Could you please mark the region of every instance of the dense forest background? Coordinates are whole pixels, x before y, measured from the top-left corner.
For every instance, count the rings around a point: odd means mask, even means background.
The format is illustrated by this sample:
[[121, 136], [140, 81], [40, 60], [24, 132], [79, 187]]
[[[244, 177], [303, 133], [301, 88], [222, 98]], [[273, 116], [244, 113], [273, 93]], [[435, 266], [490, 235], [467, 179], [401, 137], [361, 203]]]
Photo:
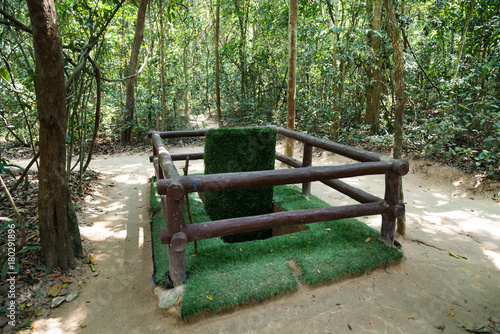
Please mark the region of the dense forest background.
[[[68, 157], [79, 156], [79, 164], [72, 165], [69, 158], [67, 169], [86, 169], [88, 157], [98, 138], [116, 138], [127, 144], [131, 140], [144, 140], [147, 131], [188, 129], [189, 116], [204, 114], [217, 118], [216, 93], [216, 55], [219, 65], [221, 120], [225, 126], [276, 124], [285, 126], [287, 113], [288, 1], [265, 0], [157, 1], [92, 0], [84, 1], [56, 1], [57, 21], [62, 38], [66, 88], [67, 133], [66, 137]], [[396, 16], [404, 41], [406, 82], [406, 106], [404, 118], [404, 151], [415, 156], [435, 159], [490, 178], [498, 178], [500, 160], [500, 4], [497, 0], [447, 1], [438, 0], [426, 1], [395, 1]], [[394, 54], [387, 30], [385, 7], [382, 0], [300, 0], [298, 6], [296, 116], [296, 130], [371, 150], [385, 150], [391, 147], [393, 140], [395, 109]], [[0, 138], [4, 139], [2, 146], [28, 146], [36, 153], [39, 127], [35, 91], [35, 65], [32, 34], [25, 1], [2, 0], [0, 4]], [[135, 46], [138, 52], [135, 62], [131, 54]], [[142, 29], [137, 23], [141, 21], [140, 12], [144, 12]], [[220, 34], [215, 38], [217, 24]]]

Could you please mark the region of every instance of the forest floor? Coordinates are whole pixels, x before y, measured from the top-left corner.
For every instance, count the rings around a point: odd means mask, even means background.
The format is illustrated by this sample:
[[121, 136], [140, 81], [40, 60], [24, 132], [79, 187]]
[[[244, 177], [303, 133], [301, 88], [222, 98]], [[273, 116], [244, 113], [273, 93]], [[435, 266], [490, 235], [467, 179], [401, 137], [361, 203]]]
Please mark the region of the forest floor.
[[[410, 173], [404, 177], [404, 192], [407, 205], [407, 237], [397, 237], [405, 256], [402, 263], [337, 282], [314, 287], [303, 286], [296, 292], [222, 313], [202, 317], [186, 322], [167, 314], [159, 308], [151, 278], [152, 270], [149, 200], [149, 178], [155, 173], [147, 151], [132, 153], [99, 154], [89, 167], [99, 175], [99, 181], [94, 187], [92, 196], [87, 196], [81, 204], [79, 219], [85, 252], [93, 255], [96, 272], [92, 272], [88, 263], [81, 261], [78, 268], [70, 274], [72, 281], [67, 290], [80, 292], [76, 299], [44, 312], [26, 333], [295, 333], [463, 333], [484, 328], [480, 333], [500, 333], [500, 221], [499, 184], [477, 184], [477, 180], [452, 168], [412, 159]], [[332, 205], [354, 203], [349, 198], [321, 184], [314, 183], [312, 193]], [[349, 183], [378, 195], [384, 194], [384, 179], [378, 175], [349, 179]], [[323, 165], [351, 163], [348, 159], [317, 151], [312, 165]], [[183, 145], [169, 148], [173, 153], [202, 152], [203, 146]], [[380, 216], [359, 218], [376, 229], [380, 229]], [[190, 173], [203, 172], [203, 162], [191, 161]], [[28, 161], [15, 161], [20, 165]], [[300, 157], [300, 147], [295, 156]]]

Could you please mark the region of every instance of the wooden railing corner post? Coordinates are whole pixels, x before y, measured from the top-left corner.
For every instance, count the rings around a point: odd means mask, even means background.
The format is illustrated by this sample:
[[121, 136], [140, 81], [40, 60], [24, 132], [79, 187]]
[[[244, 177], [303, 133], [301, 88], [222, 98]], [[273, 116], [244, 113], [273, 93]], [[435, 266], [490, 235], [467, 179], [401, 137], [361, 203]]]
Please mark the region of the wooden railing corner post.
[[169, 244], [169, 257], [170, 277], [174, 285], [177, 286], [184, 283], [186, 278], [186, 257], [187, 237], [185, 233], [186, 226], [184, 214], [184, 198], [185, 192], [183, 186], [179, 183], [174, 181], [168, 186], [166, 198], [166, 208], [164, 208], [167, 228], [172, 237]]
[[392, 171], [388, 171], [385, 175], [385, 190], [384, 201], [386, 202], [387, 208], [386, 213], [382, 214], [382, 218], [381, 235], [380, 239], [388, 245], [393, 247], [396, 227], [396, 222], [397, 216], [404, 215], [404, 206], [399, 205], [399, 196], [400, 176]]

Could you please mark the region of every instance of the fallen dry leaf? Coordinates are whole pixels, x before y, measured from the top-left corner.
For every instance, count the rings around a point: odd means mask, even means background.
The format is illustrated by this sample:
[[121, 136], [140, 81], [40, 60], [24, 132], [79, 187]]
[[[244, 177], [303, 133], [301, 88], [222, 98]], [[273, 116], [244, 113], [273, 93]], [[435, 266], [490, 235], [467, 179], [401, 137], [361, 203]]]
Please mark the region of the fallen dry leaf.
[[48, 277], [51, 278], [55, 278], [63, 275], [60, 273], [51, 273], [53, 274], [49, 274]]
[[450, 317], [455, 317], [456, 314], [455, 313], [451, 313], [447, 316]]
[[319, 269], [317, 269], [318, 274], [320, 274], [321, 273]]
[[61, 277], [59, 278], [63, 283], [67, 284], [71, 284], [73, 282], [69, 279], [67, 279], [65, 278]]
[[53, 285], [50, 289], [48, 293], [48, 296], [56, 297], [58, 295], [62, 288], [62, 284], [60, 283], [56, 283], [58, 284]]
[[365, 242], [369, 242], [371, 239], [371, 237], [368, 237]]

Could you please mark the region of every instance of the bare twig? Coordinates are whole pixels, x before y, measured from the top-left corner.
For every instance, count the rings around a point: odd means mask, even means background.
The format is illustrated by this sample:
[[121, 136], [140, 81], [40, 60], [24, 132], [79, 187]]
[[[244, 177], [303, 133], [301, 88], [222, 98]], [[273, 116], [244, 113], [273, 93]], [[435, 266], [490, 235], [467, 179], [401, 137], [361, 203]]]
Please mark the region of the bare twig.
[[[13, 192], [19, 185], [22, 181], [24, 177], [25, 178], [31, 167], [37, 160], [39, 156], [39, 152], [37, 152], [33, 158], [27, 166], [27, 167], [24, 168], [23, 172], [16, 182], [13, 184], [9, 190], [9, 192]], [[0, 203], [4, 201], [7, 197], [6, 193], [5, 195], [1, 196], [0, 199]]]
[[9, 201], [14, 212], [20, 227], [21, 233], [21, 240], [17, 246], [16, 247], [16, 252], [20, 251], [23, 248], [26, 241], [26, 234], [24, 224], [18, 210], [12, 197], [7, 187], [4, 182], [0, 174], [0, 185], [3, 190], [5, 193]]
[[98, 133], [99, 126], [101, 115], [101, 89], [102, 91], [101, 82], [101, 76], [100, 69], [90, 56], [87, 58], [92, 65], [94, 69], [94, 74], [96, 78], [96, 100], [94, 128], [91, 145], [88, 157], [83, 170], [84, 171], [87, 169], [91, 161], [96, 142]]
[[427, 79], [432, 86], [434, 88], [435, 88], [439, 96], [442, 97], [441, 91], [440, 90], [433, 82], [429, 77], [428, 75], [420, 63], [411, 46], [407, 38], [404, 30], [400, 30], [402, 31], [402, 35], [404, 39], [404, 40], [408, 46], [410, 51], [417, 63], [420, 69]]
[[0, 14], [1, 14], [16, 27], [22, 30], [31, 34], [33, 33], [32, 29], [31, 29], [27, 26], [0, 8]]

